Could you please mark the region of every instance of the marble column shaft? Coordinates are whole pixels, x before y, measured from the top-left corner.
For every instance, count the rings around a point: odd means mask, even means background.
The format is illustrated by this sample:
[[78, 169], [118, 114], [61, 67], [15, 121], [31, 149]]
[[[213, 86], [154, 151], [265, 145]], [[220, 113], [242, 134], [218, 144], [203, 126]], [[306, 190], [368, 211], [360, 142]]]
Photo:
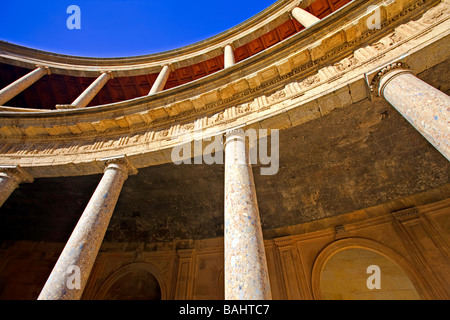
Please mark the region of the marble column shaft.
[[302, 8], [296, 7], [291, 12], [293, 17], [301, 24], [306, 28], [307, 28], [321, 20]]
[[224, 51], [224, 68], [226, 68], [230, 67], [235, 64], [235, 59], [233, 46], [228, 44], [228, 45], [225, 46]]
[[150, 91], [148, 95], [156, 94], [158, 92], [162, 91], [169, 77], [171, 71], [171, 67], [168, 65], [164, 65]]
[[247, 300], [254, 300], [271, 299], [271, 292], [263, 238], [255, 188], [249, 156], [248, 145], [245, 140], [245, 136], [242, 130], [233, 130], [226, 135], [225, 148], [225, 226], [224, 234], [225, 240], [225, 299], [230, 300], [242, 299]]
[[4, 104], [22, 92], [33, 84], [45, 75], [48, 74], [48, 69], [44, 67], [39, 67], [25, 75], [4, 88], [0, 90], [0, 106]]
[[33, 177], [27, 173], [19, 166], [0, 166], [0, 208], [3, 204], [7, 200], [14, 190], [18, 188], [20, 183], [29, 183], [33, 182]]
[[[80, 299], [102, 242], [115, 206], [120, 194], [123, 185], [128, 176], [129, 170], [126, 163], [122, 158], [107, 161], [105, 170], [102, 178], [69, 239], [37, 300], [75, 300]], [[67, 282], [72, 275], [71, 271], [73, 266], [79, 267], [80, 282], [79, 289], [75, 288], [69, 288]]]
[[111, 78], [111, 74], [109, 72], [105, 72], [100, 75], [89, 87], [84, 90], [82, 94], [79, 95], [77, 99], [73, 101], [71, 105], [76, 108], [83, 108], [87, 106], [98, 93]]
[[450, 118], [450, 97], [444, 93], [418, 78], [409, 71], [405, 70], [394, 69], [381, 77], [379, 85], [379, 94], [383, 97], [407, 120], [443, 155], [450, 161], [450, 128], [449, 124]]

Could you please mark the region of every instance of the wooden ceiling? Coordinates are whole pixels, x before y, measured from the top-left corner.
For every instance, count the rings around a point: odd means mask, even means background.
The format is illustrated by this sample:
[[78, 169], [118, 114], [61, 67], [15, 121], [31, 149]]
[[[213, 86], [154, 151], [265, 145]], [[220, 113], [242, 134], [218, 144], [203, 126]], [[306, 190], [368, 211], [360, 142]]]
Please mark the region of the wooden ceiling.
[[[41, 109], [55, 109], [56, 104], [71, 104], [96, 78], [68, 76], [53, 74], [44, 77], [7, 103], [8, 106]], [[102, 105], [131, 99], [147, 95], [158, 75], [158, 73], [131, 77], [123, 77], [110, 79], [88, 106]], [[256, 54], [301, 31], [304, 27], [294, 19], [292, 19], [254, 40], [242, 46], [235, 49], [235, 60], [239, 62]], [[164, 89], [169, 89], [203, 77], [218, 71], [224, 68], [223, 55], [208, 60], [172, 71]], [[346, 4], [351, 0], [317, 0], [305, 10], [322, 19]], [[5, 87], [29, 72], [30, 70], [6, 64], [0, 64], [0, 88]]]

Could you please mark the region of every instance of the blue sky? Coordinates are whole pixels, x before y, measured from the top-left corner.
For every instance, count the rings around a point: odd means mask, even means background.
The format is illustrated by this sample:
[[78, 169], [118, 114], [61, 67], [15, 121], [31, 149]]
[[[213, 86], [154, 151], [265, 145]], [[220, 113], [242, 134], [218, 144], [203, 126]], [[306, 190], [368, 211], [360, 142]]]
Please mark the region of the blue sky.
[[[0, 0], [0, 40], [46, 51], [79, 56], [98, 57], [119, 57], [149, 54], [178, 48], [211, 37], [244, 21], [273, 4], [277, 0], [193, 0], [189, 1], [165, 0], [62, 0], [42, 1]], [[65, 12], [70, 5], [77, 5], [81, 12], [81, 29], [68, 30], [66, 22], [71, 15]]]

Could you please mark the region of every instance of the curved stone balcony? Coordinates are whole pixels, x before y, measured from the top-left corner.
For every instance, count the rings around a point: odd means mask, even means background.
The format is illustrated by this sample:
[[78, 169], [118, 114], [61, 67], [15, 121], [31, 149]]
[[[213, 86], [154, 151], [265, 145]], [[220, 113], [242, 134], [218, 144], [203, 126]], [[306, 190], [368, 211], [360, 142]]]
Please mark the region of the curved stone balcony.
[[[4, 164], [19, 164], [25, 168], [30, 167], [31, 174], [36, 177], [101, 173], [101, 169], [94, 160], [125, 153], [138, 168], [170, 161], [169, 149], [199, 131], [206, 137], [237, 127], [273, 128], [284, 129], [324, 115], [335, 109], [351, 104], [369, 96], [365, 74], [394, 60], [408, 63], [416, 74], [446, 59], [446, 52], [439, 51], [426, 61], [415, 61], [416, 52], [427, 50], [423, 43], [432, 41], [433, 37], [446, 35], [447, 15], [438, 13], [447, 8], [444, 3], [432, 9], [440, 1], [397, 1], [390, 3], [375, 1], [353, 1], [309, 27], [250, 57], [205, 77], [153, 94], [104, 105], [62, 110], [36, 110], [2, 107], [0, 135], [5, 142], [0, 152], [4, 155]], [[46, 66], [51, 71], [72, 74], [106, 71], [118, 77], [158, 68], [164, 63], [173, 63], [177, 69], [188, 61], [198, 61], [215, 54], [228, 43], [237, 46], [282, 23], [296, 5], [296, 1], [280, 1], [252, 19], [220, 35], [188, 47], [148, 57], [116, 59], [87, 59], [42, 53], [2, 43], [2, 61], [30, 67], [32, 63]], [[381, 29], [373, 28], [368, 19], [373, 19], [373, 5], [380, 9]], [[79, 164], [83, 170], [76, 169]]]
[[[318, 279], [313, 263], [321, 268], [335, 248], [364, 245], [377, 250], [389, 244], [393, 249], [386, 256], [416, 257], [419, 250], [403, 244], [396, 236], [411, 244], [418, 235], [403, 228], [417, 228], [419, 219], [434, 240], [426, 243], [446, 243], [424, 214], [432, 211], [443, 222], [448, 212], [450, 141], [448, 118], [450, 85], [448, 78], [450, 11], [448, 0], [345, 1], [335, 0], [299, 1], [281, 0], [253, 18], [217, 36], [183, 48], [148, 56], [109, 59], [62, 56], [0, 42], [1, 82], [0, 105], [0, 207], [20, 184], [34, 182], [19, 189], [3, 207], [4, 238], [68, 242], [42, 292], [39, 299], [80, 299], [81, 292], [65, 290], [67, 266], [78, 265], [83, 271], [82, 288], [90, 285], [87, 280], [101, 246], [139, 242], [148, 247], [175, 246], [179, 279], [170, 297], [185, 298], [193, 295], [184, 288], [195, 250], [219, 253], [217, 277], [229, 279], [220, 283], [227, 299], [242, 298], [241, 277], [250, 283], [243, 298], [299, 297], [320, 298]], [[263, 165], [248, 163], [249, 150], [243, 129], [269, 129], [263, 133], [279, 137], [280, 173], [270, 176], [252, 174]], [[170, 151], [187, 144], [195, 150], [197, 142], [224, 135], [219, 147], [225, 150], [225, 165], [176, 166]], [[423, 297], [448, 298], [445, 282], [412, 259], [414, 268], [435, 286], [420, 285]], [[314, 288], [310, 293], [296, 276], [289, 276], [277, 285], [269, 284], [267, 267], [279, 264], [284, 276], [302, 270]], [[442, 257], [431, 251], [429, 262], [440, 266]], [[294, 249], [299, 238], [315, 249]], [[202, 143], [201, 155], [213, 151]], [[93, 280], [87, 296], [95, 294]], [[294, 272], [294, 262], [300, 267]]]

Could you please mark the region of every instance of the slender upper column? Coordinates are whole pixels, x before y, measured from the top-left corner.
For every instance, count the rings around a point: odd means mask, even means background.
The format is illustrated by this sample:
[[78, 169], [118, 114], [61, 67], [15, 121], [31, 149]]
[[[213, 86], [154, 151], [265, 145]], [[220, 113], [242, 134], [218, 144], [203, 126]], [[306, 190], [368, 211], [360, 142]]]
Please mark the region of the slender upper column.
[[378, 72], [372, 82], [373, 89], [376, 89], [379, 95], [383, 97], [406, 119], [439, 151], [449, 160], [450, 160], [450, 97], [444, 93], [418, 78], [408, 69], [408, 66], [400, 62], [396, 62], [384, 68]]
[[154, 94], [163, 90], [166, 83], [169, 77], [171, 70], [171, 66], [169, 65], [164, 65], [150, 91], [148, 95], [150, 95]]
[[295, 7], [291, 12], [293, 17], [306, 28], [307, 28], [321, 20], [304, 9], [297, 7]]
[[104, 72], [74, 101], [73, 100], [72, 105], [76, 108], [83, 108], [87, 106], [103, 87], [112, 77], [111, 73], [109, 72]]
[[1, 90], [0, 91], [0, 105], [4, 105], [4, 104], [29, 87], [45, 75], [50, 74], [48, 68], [44, 67], [39, 67], [34, 70], [30, 72]]
[[232, 46], [232, 45], [229, 44], [225, 46], [224, 51], [224, 68], [227, 68], [235, 64], [235, 61], [234, 50]]
[[56, 105], [56, 109], [65, 109], [84, 108], [88, 105], [109, 80], [113, 78], [111, 72], [102, 72], [100, 76], [87, 88], [78, 96], [78, 98], [68, 105]]
[[271, 299], [271, 292], [263, 238], [254, 182], [245, 135], [242, 130], [233, 130], [226, 135], [225, 148], [225, 228], [224, 232], [225, 242], [225, 298], [230, 300], [241, 299], [251, 300], [258, 299]]
[[115, 206], [122, 188], [124, 182], [130, 173], [136, 173], [136, 169], [128, 162], [126, 157], [117, 157], [119, 158], [105, 159], [106, 167], [102, 178], [67, 243], [38, 298], [40, 300], [71, 300], [80, 299], [102, 242]]
[[7, 200], [14, 190], [18, 187], [20, 183], [30, 183], [34, 181], [33, 177], [26, 172], [18, 165], [16, 166], [0, 166], [0, 208], [6, 200]]

